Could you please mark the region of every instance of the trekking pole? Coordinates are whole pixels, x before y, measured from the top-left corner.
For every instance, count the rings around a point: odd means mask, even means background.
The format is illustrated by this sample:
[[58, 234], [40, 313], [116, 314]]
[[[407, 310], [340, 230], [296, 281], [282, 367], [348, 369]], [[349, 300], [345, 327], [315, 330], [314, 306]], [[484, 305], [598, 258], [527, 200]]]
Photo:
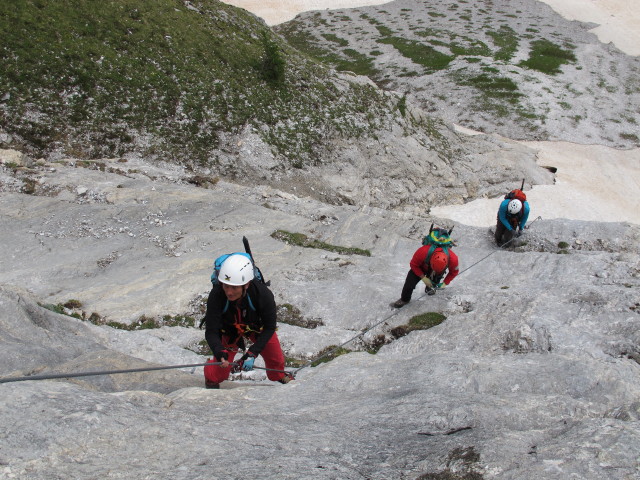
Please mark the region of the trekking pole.
[[270, 279], [268, 282], [260, 270], [256, 266], [255, 260], [252, 254], [252, 253], [248, 239], [244, 235], [242, 239], [245, 250], [245, 251], [250, 257], [253, 264], [254, 268], [258, 270], [260, 274], [265, 285], [270, 286]]
[[242, 240], [245, 248], [245, 252], [250, 256], [252, 261], [254, 261], [254, 260], [250, 247], [248, 239], [247, 240], [246, 236], [243, 236]]

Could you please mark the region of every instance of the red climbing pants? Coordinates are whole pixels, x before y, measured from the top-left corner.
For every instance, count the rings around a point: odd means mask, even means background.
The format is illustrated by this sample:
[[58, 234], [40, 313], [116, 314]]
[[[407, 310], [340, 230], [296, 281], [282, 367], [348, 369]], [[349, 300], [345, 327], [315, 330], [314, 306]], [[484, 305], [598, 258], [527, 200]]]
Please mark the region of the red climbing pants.
[[[265, 364], [267, 377], [270, 381], [278, 381], [284, 377], [285, 360], [277, 334], [275, 331], [259, 355], [263, 358]], [[206, 365], [204, 368], [204, 375], [206, 380], [218, 384], [228, 379], [231, 371], [232, 366], [225, 368], [219, 365]], [[228, 337], [223, 334], [222, 339], [225, 351], [228, 355], [228, 362], [232, 363], [238, 350], [236, 345], [228, 345]], [[254, 333], [247, 335], [251, 341], [255, 341]], [[217, 362], [221, 361], [215, 358], [210, 359], [206, 362]], [[271, 370], [279, 370], [278, 372]]]

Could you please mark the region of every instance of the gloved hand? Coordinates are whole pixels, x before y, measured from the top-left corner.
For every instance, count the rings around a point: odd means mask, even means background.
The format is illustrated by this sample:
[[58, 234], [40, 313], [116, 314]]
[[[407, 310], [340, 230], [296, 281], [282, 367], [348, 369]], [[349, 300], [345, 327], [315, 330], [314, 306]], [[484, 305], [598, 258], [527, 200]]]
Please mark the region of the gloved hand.
[[441, 282], [436, 285], [437, 290], [438, 289], [442, 289], [445, 288], [446, 284], [443, 282]]
[[521, 236], [523, 232], [522, 233], [522, 228], [519, 228], [516, 233], [516, 236], [519, 237]]
[[252, 353], [248, 353], [243, 356], [242, 370], [245, 371], [250, 371], [253, 369], [255, 358]]
[[421, 279], [428, 288], [433, 288], [433, 284], [431, 280], [426, 276], [425, 276]]

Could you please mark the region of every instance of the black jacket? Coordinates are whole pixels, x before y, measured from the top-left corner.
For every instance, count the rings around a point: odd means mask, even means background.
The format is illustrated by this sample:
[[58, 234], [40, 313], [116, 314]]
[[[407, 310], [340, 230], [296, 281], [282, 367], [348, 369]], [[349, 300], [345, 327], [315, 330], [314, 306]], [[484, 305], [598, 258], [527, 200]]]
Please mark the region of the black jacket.
[[[256, 356], [260, 353], [276, 330], [276, 306], [273, 294], [265, 284], [257, 280], [253, 280], [249, 284], [246, 294], [240, 299], [235, 302], [228, 301], [221, 286], [216, 284], [209, 294], [205, 319], [206, 324], [205, 337], [215, 357], [219, 360], [228, 356], [223, 352], [222, 335], [229, 336], [229, 344], [243, 346], [242, 337], [248, 336], [252, 332], [256, 334], [255, 341], [248, 351]], [[247, 333], [241, 334], [235, 324], [238, 319]]]

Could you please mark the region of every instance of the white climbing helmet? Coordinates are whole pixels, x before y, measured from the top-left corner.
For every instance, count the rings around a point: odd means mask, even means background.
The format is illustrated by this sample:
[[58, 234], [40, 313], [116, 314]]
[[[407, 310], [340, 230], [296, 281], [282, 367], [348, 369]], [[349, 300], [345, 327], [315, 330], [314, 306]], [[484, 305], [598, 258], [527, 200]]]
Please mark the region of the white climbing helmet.
[[516, 199], [512, 199], [508, 204], [508, 205], [507, 209], [510, 214], [514, 215], [520, 212], [522, 208], [522, 202]]
[[236, 286], [244, 285], [254, 279], [254, 270], [253, 265], [250, 259], [243, 255], [230, 255], [222, 264], [218, 277], [219, 282], [229, 285]]

